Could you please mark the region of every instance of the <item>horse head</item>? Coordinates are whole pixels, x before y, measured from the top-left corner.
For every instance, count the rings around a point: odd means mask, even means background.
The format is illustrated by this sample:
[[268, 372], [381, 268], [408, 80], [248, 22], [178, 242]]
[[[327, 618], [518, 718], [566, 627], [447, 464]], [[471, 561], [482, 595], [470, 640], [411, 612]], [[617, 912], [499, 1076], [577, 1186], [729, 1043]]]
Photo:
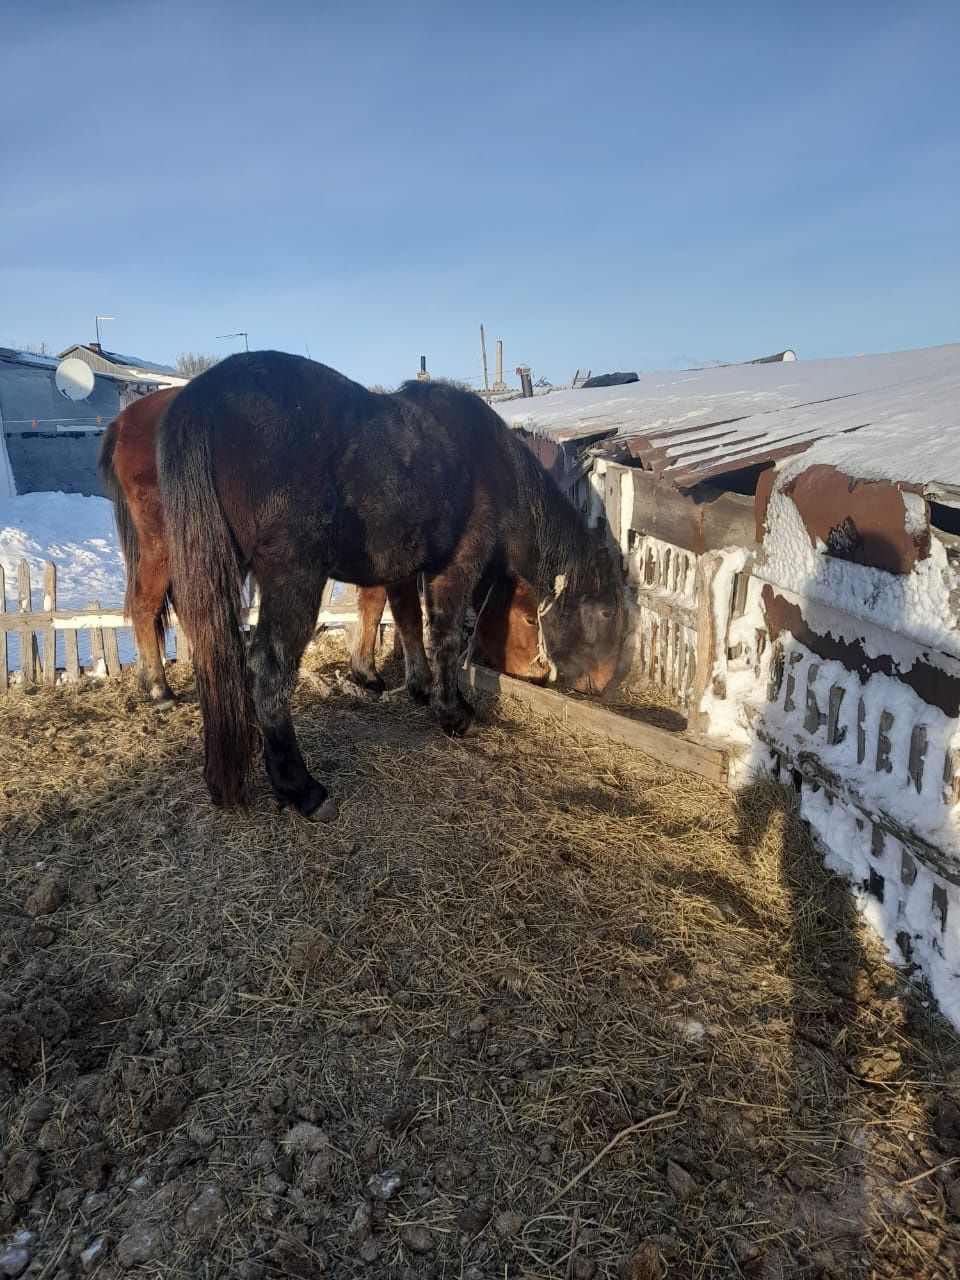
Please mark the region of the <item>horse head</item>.
[[627, 613], [621, 570], [604, 546], [592, 551], [589, 562], [577, 566], [576, 575], [559, 575], [552, 594], [540, 604], [539, 614], [546, 651], [560, 678], [579, 692], [601, 693], [617, 674], [626, 631]]

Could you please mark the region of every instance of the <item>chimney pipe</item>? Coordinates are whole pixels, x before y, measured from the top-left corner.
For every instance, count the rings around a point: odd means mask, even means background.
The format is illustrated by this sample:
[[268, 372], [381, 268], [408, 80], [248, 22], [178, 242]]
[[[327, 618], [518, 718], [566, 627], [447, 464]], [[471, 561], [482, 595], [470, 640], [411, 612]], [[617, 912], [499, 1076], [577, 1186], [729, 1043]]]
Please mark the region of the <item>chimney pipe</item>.
[[496, 392], [503, 392], [507, 390], [506, 385], [503, 379], [503, 345], [502, 340], [498, 340], [496, 344], [496, 379], [492, 389]]

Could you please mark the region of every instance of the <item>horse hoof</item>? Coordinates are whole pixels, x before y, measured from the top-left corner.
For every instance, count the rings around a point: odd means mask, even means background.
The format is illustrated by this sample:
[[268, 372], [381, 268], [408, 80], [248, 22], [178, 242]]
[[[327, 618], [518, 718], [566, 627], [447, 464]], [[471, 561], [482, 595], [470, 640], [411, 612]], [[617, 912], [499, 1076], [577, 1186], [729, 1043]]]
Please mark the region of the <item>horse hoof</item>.
[[428, 690], [419, 684], [407, 684], [406, 689], [407, 695], [414, 704], [420, 706], [427, 706], [430, 700], [430, 695]]
[[278, 799], [278, 806], [281, 811], [289, 805], [295, 812], [308, 821], [327, 823], [336, 821], [339, 816], [339, 807], [332, 797], [328, 796], [318, 804], [312, 799], [288, 802]]
[[303, 818], [317, 822], [333, 822], [339, 817], [339, 807], [321, 784], [311, 778], [311, 784], [306, 791], [297, 795], [276, 795], [280, 811], [289, 806]]
[[319, 807], [304, 815], [312, 821], [326, 823], [336, 821], [339, 817], [339, 807], [332, 797], [328, 796]]
[[441, 729], [448, 737], [461, 737], [466, 735], [470, 728], [474, 714], [472, 709], [465, 703], [450, 711], [445, 711], [438, 714]]
[[155, 684], [144, 688], [143, 692], [147, 700], [152, 703], [157, 705], [170, 704], [177, 702], [178, 699], [171, 689], [165, 684]]
[[384, 681], [379, 675], [372, 677], [365, 676], [355, 670], [351, 670], [348, 679], [361, 692], [379, 699], [386, 691], [387, 686]]

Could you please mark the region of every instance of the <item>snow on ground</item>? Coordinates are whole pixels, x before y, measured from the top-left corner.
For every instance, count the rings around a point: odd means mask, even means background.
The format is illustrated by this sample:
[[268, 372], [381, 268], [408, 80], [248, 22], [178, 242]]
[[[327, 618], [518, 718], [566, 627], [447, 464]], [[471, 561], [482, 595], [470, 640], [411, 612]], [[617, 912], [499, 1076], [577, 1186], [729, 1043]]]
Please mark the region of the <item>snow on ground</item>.
[[26, 559], [30, 565], [35, 607], [41, 607], [43, 565], [52, 560], [57, 566], [57, 596], [59, 608], [84, 607], [90, 600], [98, 600], [105, 609], [122, 608], [125, 586], [125, 570], [116, 535], [112, 504], [106, 498], [56, 492], [26, 494], [0, 501], [0, 561], [5, 571], [8, 608], [16, 607], [17, 573], [20, 561]]
[[[51, 561], [57, 566], [57, 605], [59, 609], [83, 608], [96, 599], [105, 611], [122, 611], [126, 580], [125, 568], [116, 533], [112, 504], [107, 498], [57, 492], [40, 492], [0, 500], [0, 564], [5, 572], [7, 610], [18, 609], [17, 576], [20, 562], [26, 558], [30, 566], [34, 609], [43, 608], [42, 585], [45, 562]], [[117, 630], [121, 662], [133, 661], [136, 656], [130, 629]], [[9, 666], [14, 670], [20, 657], [17, 636], [8, 636]], [[86, 637], [81, 633], [81, 663], [85, 662]], [[336, 587], [333, 600], [341, 594], [342, 587]], [[58, 655], [58, 665], [63, 665], [62, 653]]]
[[[112, 505], [107, 498], [58, 492], [29, 493], [0, 500], [0, 564], [5, 572], [7, 610], [18, 609], [18, 568], [25, 558], [30, 566], [33, 608], [43, 609], [43, 575], [45, 562], [52, 561], [57, 567], [57, 607], [62, 609], [81, 608], [96, 599], [105, 610], [122, 610], [126, 579], [124, 565], [116, 534]], [[130, 630], [117, 631], [121, 662], [132, 661], [136, 655]], [[21, 657], [17, 635], [8, 635], [8, 667], [14, 673]], [[80, 633], [80, 661], [86, 666], [90, 660], [88, 636]], [[58, 666], [64, 666], [63, 637], [58, 638]]]

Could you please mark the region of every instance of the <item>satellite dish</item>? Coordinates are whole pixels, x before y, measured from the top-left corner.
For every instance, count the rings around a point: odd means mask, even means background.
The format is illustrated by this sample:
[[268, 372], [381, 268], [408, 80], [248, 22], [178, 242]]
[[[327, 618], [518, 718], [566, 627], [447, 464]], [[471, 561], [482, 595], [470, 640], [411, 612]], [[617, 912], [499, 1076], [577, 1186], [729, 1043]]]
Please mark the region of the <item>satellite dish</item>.
[[80, 401], [88, 398], [94, 388], [94, 372], [82, 359], [71, 357], [60, 362], [55, 372], [55, 383], [61, 394], [72, 401]]

